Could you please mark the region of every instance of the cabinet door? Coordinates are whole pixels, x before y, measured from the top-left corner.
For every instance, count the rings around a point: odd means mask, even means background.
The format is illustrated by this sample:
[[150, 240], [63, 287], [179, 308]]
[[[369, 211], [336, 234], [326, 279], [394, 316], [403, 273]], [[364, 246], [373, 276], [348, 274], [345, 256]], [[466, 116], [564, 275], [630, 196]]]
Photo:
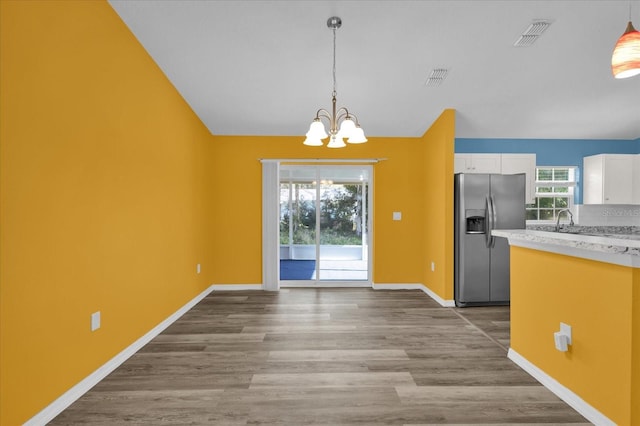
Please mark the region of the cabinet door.
[[473, 154], [471, 157], [472, 173], [501, 173], [501, 154]]
[[454, 173], [466, 173], [470, 170], [471, 166], [471, 161], [470, 154], [454, 154]]
[[481, 173], [486, 174], [497, 173], [501, 173], [501, 154], [471, 154], [468, 153], [464, 154], [454, 154], [454, 173]]
[[603, 167], [604, 163], [604, 159], [602, 155], [592, 156], [584, 157], [583, 162], [583, 177], [584, 181], [583, 188], [584, 192], [583, 199], [584, 204], [603, 204], [603, 176], [604, 172]]
[[618, 154], [601, 154], [584, 158], [584, 204], [632, 204], [634, 197], [634, 190], [633, 186], [634, 176], [634, 167], [636, 155]]
[[525, 203], [530, 204], [535, 202], [535, 180], [536, 158], [536, 154], [502, 154], [501, 170], [503, 174], [511, 174], [526, 173], [526, 186]]
[[603, 197], [603, 204], [631, 204], [633, 201], [633, 188], [632, 190], [634, 157], [633, 155], [607, 155], [604, 159]]

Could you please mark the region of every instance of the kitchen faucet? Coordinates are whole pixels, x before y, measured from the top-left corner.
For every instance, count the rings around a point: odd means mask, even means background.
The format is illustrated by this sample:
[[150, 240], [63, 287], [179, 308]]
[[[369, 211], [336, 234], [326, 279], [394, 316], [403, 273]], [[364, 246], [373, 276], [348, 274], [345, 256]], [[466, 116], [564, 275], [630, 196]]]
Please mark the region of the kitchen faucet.
[[569, 226], [573, 226], [574, 225], [573, 216], [570, 210], [568, 209], [562, 209], [564, 210], [560, 210], [557, 215], [557, 221], [555, 229], [555, 232], [559, 232], [559, 228], [560, 226], [559, 224], [561, 213], [565, 212], [569, 214], [570, 220]]

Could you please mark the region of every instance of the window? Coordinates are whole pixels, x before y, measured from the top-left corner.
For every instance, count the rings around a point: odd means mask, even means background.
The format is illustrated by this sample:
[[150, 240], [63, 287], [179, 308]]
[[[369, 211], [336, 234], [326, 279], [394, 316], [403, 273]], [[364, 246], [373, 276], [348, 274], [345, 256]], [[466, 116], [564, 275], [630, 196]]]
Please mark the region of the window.
[[534, 204], [526, 204], [526, 219], [530, 222], [552, 222], [556, 221], [558, 212], [564, 209], [570, 209], [573, 207], [576, 167], [536, 167], [536, 196]]

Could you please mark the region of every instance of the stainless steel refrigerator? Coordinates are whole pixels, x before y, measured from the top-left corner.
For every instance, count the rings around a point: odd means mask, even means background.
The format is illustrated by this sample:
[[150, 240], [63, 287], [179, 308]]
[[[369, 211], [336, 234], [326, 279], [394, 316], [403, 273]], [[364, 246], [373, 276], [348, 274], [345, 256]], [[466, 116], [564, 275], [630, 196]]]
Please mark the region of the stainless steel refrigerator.
[[454, 294], [456, 306], [507, 305], [510, 300], [510, 289], [509, 246], [506, 238], [494, 237], [490, 234], [492, 229], [518, 229], [525, 228], [525, 174], [508, 175], [490, 174], [455, 174], [454, 189], [455, 210], [454, 239]]

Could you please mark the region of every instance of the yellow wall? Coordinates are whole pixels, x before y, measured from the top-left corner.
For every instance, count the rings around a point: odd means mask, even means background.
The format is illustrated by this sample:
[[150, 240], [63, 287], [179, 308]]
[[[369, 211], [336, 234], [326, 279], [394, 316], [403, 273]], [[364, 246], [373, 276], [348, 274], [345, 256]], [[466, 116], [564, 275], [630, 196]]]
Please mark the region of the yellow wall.
[[[215, 237], [213, 282], [217, 284], [258, 284], [262, 282], [261, 261], [261, 158], [312, 159], [386, 158], [374, 166], [374, 231], [373, 282], [378, 283], [423, 283], [431, 260], [437, 262], [436, 272], [428, 279], [429, 287], [444, 298], [453, 299], [452, 257], [453, 209], [453, 153], [455, 122], [455, 110], [446, 110], [422, 138], [371, 138], [367, 144], [349, 146], [340, 150], [303, 146], [301, 137], [214, 136], [213, 171], [213, 192], [217, 203], [225, 207], [216, 209], [211, 215]], [[402, 211], [402, 221], [392, 221], [393, 211]], [[426, 202], [431, 206], [425, 210]]]
[[[209, 174], [212, 137], [109, 5], [101, 1], [4, 1], [0, 1], [0, 153], [1, 157], [0, 220], [0, 425], [20, 425], [209, 286], [212, 280]], [[101, 310], [103, 328], [90, 333], [90, 314]], [[196, 263], [202, 263], [202, 274], [196, 275]]]
[[[421, 174], [424, 166], [420, 156], [422, 145], [420, 138], [372, 138], [367, 144], [350, 146], [340, 150], [303, 146], [301, 137], [215, 136], [214, 159], [214, 192], [217, 201], [228, 208], [216, 209], [212, 217], [216, 236], [214, 284], [258, 283], [262, 282], [261, 261], [261, 167], [260, 158], [340, 158], [388, 158], [374, 165], [374, 265], [374, 283], [420, 283], [422, 278], [421, 272], [424, 264], [422, 240], [418, 237], [424, 228], [424, 212], [421, 194], [424, 190]], [[392, 221], [392, 211], [403, 212], [402, 221]]]
[[[640, 283], [637, 269], [517, 247], [511, 247], [511, 347], [518, 353], [585, 400], [589, 404], [618, 424], [623, 425], [638, 424], [638, 392], [640, 384], [638, 342], [638, 322], [640, 307], [637, 293]], [[560, 321], [571, 325], [573, 342], [567, 353], [558, 352], [554, 346], [553, 333], [559, 330]], [[632, 388], [636, 399], [632, 405]]]
[[[446, 111], [422, 138], [372, 138], [369, 143], [340, 150], [304, 147], [298, 137], [223, 137], [210, 134], [108, 4], [100, 1], [0, 1], [0, 228], [0, 425], [20, 424], [30, 418], [213, 283], [261, 283], [261, 158], [388, 158], [374, 166], [374, 283], [423, 283], [445, 298], [452, 298], [451, 241], [437, 241], [452, 234], [451, 180], [453, 159], [454, 111]], [[90, 333], [90, 314], [99, 310], [102, 314], [102, 329]], [[431, 260], [436, 262], [436, 273], [425, 278]], [[402, 211], [402, 221], [392, 221], [392, 211]], [[202, 274], [196, 275], [196, 263], [202, 263]]]
[[[423, 282], [434, 292], [445, 300], [453, 300], [453, 229], [454, 225], [453, 214], [454, 203], [453, 196], [453, 168], [455, 129], [455, 110], [445, 110], [424, 135], [424, 175], [426, 191], [423, 196], [425, 200], [425, 227], [423, 237], [425, 247], [424, 260], [426, 264], [423, 270]], [[435, 264], [435, 269], [431, 271], [431, 261]]]

